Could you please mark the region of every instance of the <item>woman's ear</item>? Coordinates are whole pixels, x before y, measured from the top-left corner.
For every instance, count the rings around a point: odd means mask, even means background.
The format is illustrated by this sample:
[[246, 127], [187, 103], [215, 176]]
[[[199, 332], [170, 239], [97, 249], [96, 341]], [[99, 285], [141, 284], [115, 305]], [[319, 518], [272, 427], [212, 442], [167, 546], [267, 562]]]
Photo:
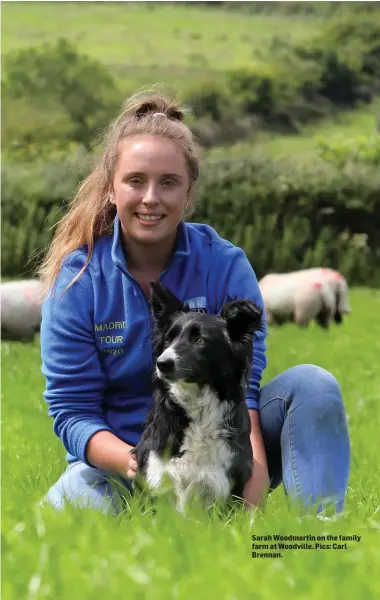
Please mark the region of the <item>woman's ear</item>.
[[112, 186], [110, 186], [107, 193], [109, 201], [111, 204], [115, 204], [114, 193]]
[[194, 210], [194, 202], [195, 194], [194, 185], [192, 185], [187, 195], [187, 199], [184, 211], [184, 215], [186, 216], [192, 214]]

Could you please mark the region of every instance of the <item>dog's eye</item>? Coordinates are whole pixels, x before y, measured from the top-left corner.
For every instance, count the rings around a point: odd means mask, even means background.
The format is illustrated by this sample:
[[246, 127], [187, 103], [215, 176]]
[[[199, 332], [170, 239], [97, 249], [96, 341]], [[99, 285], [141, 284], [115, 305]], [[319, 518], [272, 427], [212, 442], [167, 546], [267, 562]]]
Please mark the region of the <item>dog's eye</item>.
[[167, 333], [166, 337], [166, 341], [170, 343], [171, 342], [177, 337], [178, 333], [179, 333], [177, 328], [175, 327], [174, 327]]
[[189, 333], [189, 338], [191, 343], [197, 345], [202, 345], [204, 340], [201, 334], [201, 330], [199, 326], [198, 325], [194, 325], [190, 328]]

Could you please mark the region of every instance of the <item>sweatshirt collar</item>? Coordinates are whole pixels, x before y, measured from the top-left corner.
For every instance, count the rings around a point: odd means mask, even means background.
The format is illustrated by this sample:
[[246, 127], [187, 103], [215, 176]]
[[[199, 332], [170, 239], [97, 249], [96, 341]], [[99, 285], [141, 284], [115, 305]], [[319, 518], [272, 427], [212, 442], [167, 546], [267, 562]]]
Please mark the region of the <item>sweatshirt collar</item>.
[[[123, 271], [127, 272], [127, 267], [121, 237], [121, 226], [119, 216], [115, 215], [112, 238], [112, 246], [111, 253], [113, 262], [120, 267]], [[173, 254], [173, 258], [177, 256], [190, 256], [190, 247], [188, 231], [185, 223], [181, 221], [178, 227], [175, 250]]]

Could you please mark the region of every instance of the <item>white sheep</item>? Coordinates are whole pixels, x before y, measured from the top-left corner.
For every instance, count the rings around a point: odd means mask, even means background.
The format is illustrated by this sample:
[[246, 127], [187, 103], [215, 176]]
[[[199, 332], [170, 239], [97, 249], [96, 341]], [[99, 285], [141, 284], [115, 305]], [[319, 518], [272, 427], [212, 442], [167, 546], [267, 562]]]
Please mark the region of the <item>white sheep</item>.
[[0, 285], [1, 317], [1, 331], [2, 339], [9, 340], [13, 340], [32, 341], [36, 332], [40, 327], [41, 321], [42, 287], [40, 281], [34, 279], [32, 280], [20, 280], [7, 282]]
[[321, 327], [328, 328], [333, 319], [336, 323], [342, 323], [342, 315], [351, 313], [348, 302], [348, 286], [343, 276], [335, 270], [320, 268], [315, 268], [282, 274], [267, 274], [259, 283], [264, 302], [268, 324], [273, 323], [281, 324], [288, 321], [293, 321], [302, 326], [307, 326], [314, 318]]
[[336, 297], [336, 311], [334, 315], [334, 320], [338, 323], [342, 323], [342, 315], [351, 313], [348, 297], [348, 286], [344, 276], [335, 270], [327, 268], [312, 268], [304, 271], [311, 280], [315, 281], [326, 282]]

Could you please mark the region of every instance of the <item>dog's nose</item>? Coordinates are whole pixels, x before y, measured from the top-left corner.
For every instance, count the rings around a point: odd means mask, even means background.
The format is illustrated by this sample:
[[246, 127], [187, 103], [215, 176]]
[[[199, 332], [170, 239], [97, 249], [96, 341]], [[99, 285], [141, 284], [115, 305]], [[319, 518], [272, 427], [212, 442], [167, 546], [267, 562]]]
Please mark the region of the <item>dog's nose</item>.
[[175, 366], [175, 361], [171, 358], [165, 358], [163, 359], [158, 359], [157, 362], [157, 366], [160, 371], [165, 375], [168, 375], [173, 374]]

